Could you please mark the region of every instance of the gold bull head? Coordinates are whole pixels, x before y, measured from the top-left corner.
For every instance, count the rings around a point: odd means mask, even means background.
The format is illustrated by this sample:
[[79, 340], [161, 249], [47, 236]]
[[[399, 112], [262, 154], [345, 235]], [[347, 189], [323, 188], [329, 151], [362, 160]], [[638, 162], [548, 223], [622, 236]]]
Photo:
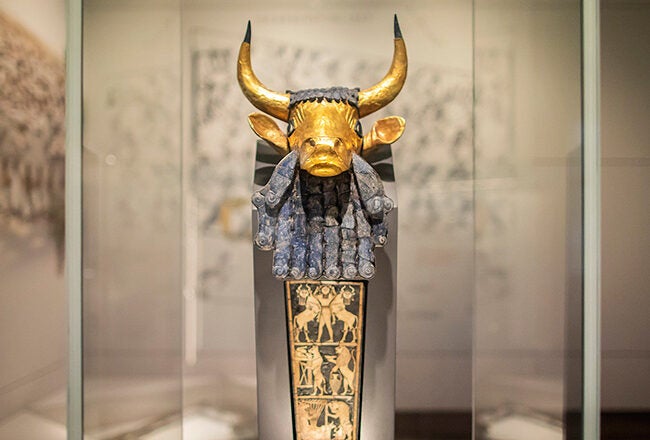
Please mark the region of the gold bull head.
[[294, 149], [299, 152], [300, 167], [315, 176], [334, 176], [350, 169], [353, 153], [359, 154], [381, 144], [389, 144], [399, 139], [405, 129], [405, 120], [397, 115], [377, 120], [367, 134], [363, 134], [360, 119], [384, 107], [396, 97], [404, 85], [407, 73], [407, 53], [396, 15], [394, 21], [394, 50], [392, 63], [388, 72], [380, 82], [364, 90], [337, 87], [281, 93], [272, 90], [263, 85], [252, 70], [250, 55], [251, 30], [249, 21], [245, 37], [239, 52], [237, 73], [240, 86], [247, 99], [257, 108], [267, 114], [287, 123], [287, 133], [283, 132], [271, 118], [261, 113], [251, 113], [248, 118], [249, 124], [255, 133], [285, 155]]

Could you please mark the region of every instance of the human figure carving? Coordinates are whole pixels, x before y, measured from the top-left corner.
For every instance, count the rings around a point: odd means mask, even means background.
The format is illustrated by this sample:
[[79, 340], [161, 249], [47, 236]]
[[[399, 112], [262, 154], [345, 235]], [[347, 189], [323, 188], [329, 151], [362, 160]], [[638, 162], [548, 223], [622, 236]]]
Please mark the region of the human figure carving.
[[[336, 296], [334, 289], [330, 286], [324, 284], [315, 295], [320, 306], [320, 314], [318, 318], [318, 333], [316, 341], [321, 342], [333, 342], [332, 314], [330, 305]], [[325, 341], [322, 340], [323, 332], [324, 327], [328, 332], [328, 339]]]

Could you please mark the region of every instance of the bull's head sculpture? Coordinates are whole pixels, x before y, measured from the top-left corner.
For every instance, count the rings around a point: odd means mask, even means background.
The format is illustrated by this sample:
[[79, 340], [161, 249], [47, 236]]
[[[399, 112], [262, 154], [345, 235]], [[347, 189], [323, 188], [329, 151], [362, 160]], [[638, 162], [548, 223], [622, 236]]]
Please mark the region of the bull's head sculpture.
[[[394, 26], [394, 51], [392, 64], [387, 74], [380, 82], [366, 89], [336, 87], [280, 93], [265, 87], [252, 71], [250, 56], [250, 21], [238, 57], [238, 81], [247, 99], [265, 114], [255, 113], [249, 115], [248, 120], [252, 130], [284, 156], [276, 166], [267, 184], [253, 195], [252, 201], [258, 212], [258, 231], [254, 241], [261, 250], [273, 250], [273, 272], [276, 277], [346, 279], [371, 278], [375, 272], [374, 248], [385, 244], [388, 232], [385, 215], [393, 208], [393, 201], [385, 195], [381, 178], [374, 168], [360, 156], [378, 145], [395, 142], [404, 131], [405, 120], [395, 115], [377, 121], [367, 134], [363, 134], [360, 119], [382, 108], [395, 98], [404, 84], [407, 72], [406, 48], [396, 16]], [[288, 123], [285, 134], [267, 114]]]
[[393, 116], [376, 121], [369, 132], [364, 136], [360, 119], [384, 107], [396, 97], [404, 84], [407, 73], [407, 53], [396, 15], [394, 26], [394, 52], [391, 66], [385, 77], [378, 83], [364, 90], [335, 87], [324, 89], [312, 89], [293, 92], [280, 93], [267, 88], [256, 76], [252, 69], [250, 53], [251, 30], [249, 21], [245, 38], [240, 47], [237, 70], [238, 81], [245, 96], [259, 110], [288, 124], [286, 134], [278, 127], [274, 120], [261, 113], [251, 113], [247, 119], [254, 132], [284, 155], [292, 151], [298, 151], [300, 168], [315, 176], [326, 177], [339, 175], [350, 168], [354, 153], [359, 154], [381, 144], [389, 144], [399, 139], [405, 128], [403, 117]]

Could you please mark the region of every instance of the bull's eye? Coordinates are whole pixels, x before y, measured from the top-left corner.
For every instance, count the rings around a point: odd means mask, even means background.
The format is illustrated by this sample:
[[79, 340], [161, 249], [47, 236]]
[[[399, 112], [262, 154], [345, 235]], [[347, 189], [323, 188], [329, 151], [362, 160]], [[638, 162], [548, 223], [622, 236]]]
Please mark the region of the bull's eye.
[[360, 122], [361, 121], [357, 121], [355, 128], [355, 133], [356, 133], [358, 137], [363, 137], [363, 133], [362, 126]]
[[287, 136], [291, 136], [295, 130], [295, 126], [293, 120], [291, 120], [288, 122], [287, 129]]

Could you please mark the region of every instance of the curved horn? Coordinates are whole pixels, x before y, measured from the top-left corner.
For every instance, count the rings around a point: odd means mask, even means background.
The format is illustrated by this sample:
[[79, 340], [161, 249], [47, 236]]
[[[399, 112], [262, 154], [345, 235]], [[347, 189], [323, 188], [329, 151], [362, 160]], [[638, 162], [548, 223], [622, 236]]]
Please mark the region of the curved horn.
[[406, 48], [396, 15], [394, 16], [394, 52], [391, 66], [387, 74], [380, 82], [369, 88], [359, 92], [358, 102], [360, 117], [366, 116], [380, 109], [392, 101], [398, 94], [402, 88], [405, 82], [407, 74], [407, 66], [408, 62]]
[[237, 71], [237, 75], [238, 81], [243, 92], [247, 99], [258, 109], [285, 122], [288, 120], [288, 114], [290, 99], [288, 94], [282, 94], [266, 88], [259, 80], [254, 73], [251, 65], [250, 52], [251, 26], [249, 20], [244, 40], [241, 45], [238, 58]]

